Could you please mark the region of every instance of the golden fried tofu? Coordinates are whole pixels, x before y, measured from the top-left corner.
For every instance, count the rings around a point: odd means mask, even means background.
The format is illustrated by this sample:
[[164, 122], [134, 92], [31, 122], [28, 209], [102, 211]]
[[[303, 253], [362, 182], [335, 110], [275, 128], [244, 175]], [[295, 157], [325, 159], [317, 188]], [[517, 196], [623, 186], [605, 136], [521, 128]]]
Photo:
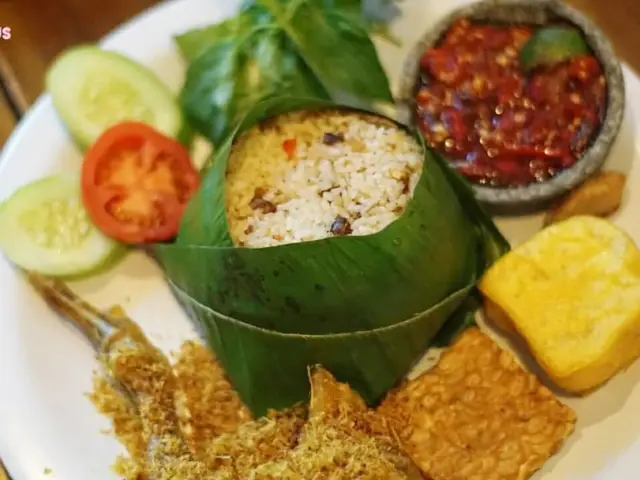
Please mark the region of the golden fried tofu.
[[560, 447], [574, 429], [575, 415], [571, 409], [558, 401], [553, 395], [535, 376], [524, 371], [509, 352], [503, 350], [476, 327], [465, 331], [443, 355], [435, 367], [390, 393], [380, 406], [377, 412], [390, 420], [397, 433], [404, 448], [426, 475], [434, 480], [523, 480], [528, 478], [544, 464]]
[[588, 393], [631, 364], [640, 354], [640, 251], [628, 234], [607, 220], [588, 216], [577, 216], [548, 227], [504, 256], [487, 271], [478, 286], [488, 301], [487, 317], [500, 325], [516, 332], [526, 341], [533, 355], [554, 383], [565, 390], [580, 394]]

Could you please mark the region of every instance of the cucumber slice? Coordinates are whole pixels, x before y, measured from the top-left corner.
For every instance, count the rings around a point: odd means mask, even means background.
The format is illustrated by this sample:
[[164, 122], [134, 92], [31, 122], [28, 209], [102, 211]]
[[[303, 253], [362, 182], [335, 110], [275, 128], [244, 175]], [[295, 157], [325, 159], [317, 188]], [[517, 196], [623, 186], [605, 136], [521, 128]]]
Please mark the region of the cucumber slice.
[[13, 263], [24, 269], [50, 276], [73, 276], [86, 274], [99, 268], [107, 263], [123, 248], [116, 242], [108, 238], [92, 225], [82, 204], [79, 173], [49, 176], [20, 188], [2, 204], [0, 211], [0, 248]]
[[165, 84], [151, 71], [119, 53], [103, 50], [95, 46], [79, 46], [67, 50], [57, 58], [49, 68], [46, 78], [46, 87], [52, 97], [54, 106], [73, 138], [82, 150], [86, 150], [107, 128], [126, 120], [141, 121], [174, 138], [178, 138], [185, 133], [186, 127], [182, 113], [174, 96]]
[[520, 54], [520, 63], [527, 72], [541, 66], [550, 66], [567, 61], [577, 56], [591, 54], [590, 49], [581, 32], [577, 29], [565, 27], [548, 27], [537, 30], [522, 48]]

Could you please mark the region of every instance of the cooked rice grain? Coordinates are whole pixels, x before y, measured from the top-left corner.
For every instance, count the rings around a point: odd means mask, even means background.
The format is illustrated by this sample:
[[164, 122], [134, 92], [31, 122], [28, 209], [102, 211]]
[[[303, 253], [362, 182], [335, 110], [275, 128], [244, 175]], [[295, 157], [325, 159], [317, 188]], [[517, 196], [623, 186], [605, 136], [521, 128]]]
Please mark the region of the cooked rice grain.
[[[236, 245], [255, 248], [320, 239], [336, 235], [368, 235], [382, 230], [401, 215], [411, 197], [422, 172], [423, 156], [420, 145], [406, 132], [391, 122], [368, 115], [335, 111], [319, 113], [299, 112], [280, 116], [256, 127], [237, 139], [228, 162], [226, 190], [227, 214], [231, 236]], [[339, 216], [349, 224], [337, 232], [331, 227]]]

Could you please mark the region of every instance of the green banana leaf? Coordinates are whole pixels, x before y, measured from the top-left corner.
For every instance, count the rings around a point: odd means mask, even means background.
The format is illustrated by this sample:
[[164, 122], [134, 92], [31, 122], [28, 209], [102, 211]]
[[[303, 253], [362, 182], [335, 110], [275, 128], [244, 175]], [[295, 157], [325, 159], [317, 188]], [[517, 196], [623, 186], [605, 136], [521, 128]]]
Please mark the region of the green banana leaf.
[[[487, 267], [508, 249], [508, 244], [475, 200], [466, 182], [449, 167], [446, 161], [425, 146], [425, 164], [420, 181], [404, 214], [381, 232], [367, 236], [335, 237], [316, 241], [260, 249], [234, 248], [229, 235], [225, 207], [225, 175], [227, 159], [235, 136], [271, 114], [276, 106], [279, 112], [303, 109], [338, 108], [328, 102], [310, 99], [273, 99], [254, 110], [219, 149], [198, 193], [192, 200], [184, 216], [179, 235], [174, 244], [155, 246], [155, 254], [169, 279], [195, 301], [213, 309], [221, 314], [260, 328], [283, 333], [321, 335], [372, 330], [389, 326], [420, 315], [455, 292], [473, 285]], [[423, 142], [422, 136], [415, 134], [418, 141]]]
[[398, 12], [388, 4], [389, 0], [350, 0], [346, 1], [322, 0], [259, 0], [246, 2], [238, 15], [215, 25], [186, 32], [176, 37], [176, 42], [188, 65], [186, 80], [180, 95], [180, 102], [186, 116], [195, 129], [217, 146], [232, 131], [236, 124], [251, 107], [262, 100], [283, 94], [338, 100], [357, 105], [374, 101], [393, 102], [388, 79], [378, 57], [374, 44], [368, 34], [370, 28], [389, 37], [385, 28]]
[[221, 363], [242, 400], [256, 416], [262, 416], [270, 409], [282, 409], [309, 400], [309, 387], [307, 376], [308, 366], [320, 364], [333, 373], [340, 381], [347, 382], [371, 405], [376, 404], [384, 394], [403, 378], [426, 351], [432, 339], [447, 320], [468, 297], [472, 287], [467, 287], [455, 293], [419, 316], [388, 327], [369, 331], [317, 336], [278, 333], [252, 326], [220, 314], [195, 300], [169, 281], [175, 296], [194, 323]]

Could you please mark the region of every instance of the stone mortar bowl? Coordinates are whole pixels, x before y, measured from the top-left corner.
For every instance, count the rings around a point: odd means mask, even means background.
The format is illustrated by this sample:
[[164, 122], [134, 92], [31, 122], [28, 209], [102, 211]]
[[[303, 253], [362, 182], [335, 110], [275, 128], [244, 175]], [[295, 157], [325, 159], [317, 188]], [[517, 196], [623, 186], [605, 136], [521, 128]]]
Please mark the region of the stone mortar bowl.
[[543, 25], [558, 20], [572, 24], [582, 31], [587, 42], [602, 66], [607, 82], [607, 104], [605, 118], [591, 145], [573, 166], [563, 171], [547, 181], [524, 186], [500, 188], [471, 184], [477, 199], [493, 211], [507, 213], [517, 210], [536, 210], [548, 205], [551, 201], [575, 188], [600, 169], [607, 158], [621, 128], [625, 106], [625, 88], [622, 68], [608, 39], [586, 16], [557, 0], [483, 0], [455, 10], [440, 21], [422, 37], [411, 51], [404, 65], [398, 100], [399, 121], [415, 127], [414, 117], [416, 85], [420, 74], [420, 58], [430, 48], [435, 46], [456, 20], [466, 18], [473, 20], [517, 24]]

